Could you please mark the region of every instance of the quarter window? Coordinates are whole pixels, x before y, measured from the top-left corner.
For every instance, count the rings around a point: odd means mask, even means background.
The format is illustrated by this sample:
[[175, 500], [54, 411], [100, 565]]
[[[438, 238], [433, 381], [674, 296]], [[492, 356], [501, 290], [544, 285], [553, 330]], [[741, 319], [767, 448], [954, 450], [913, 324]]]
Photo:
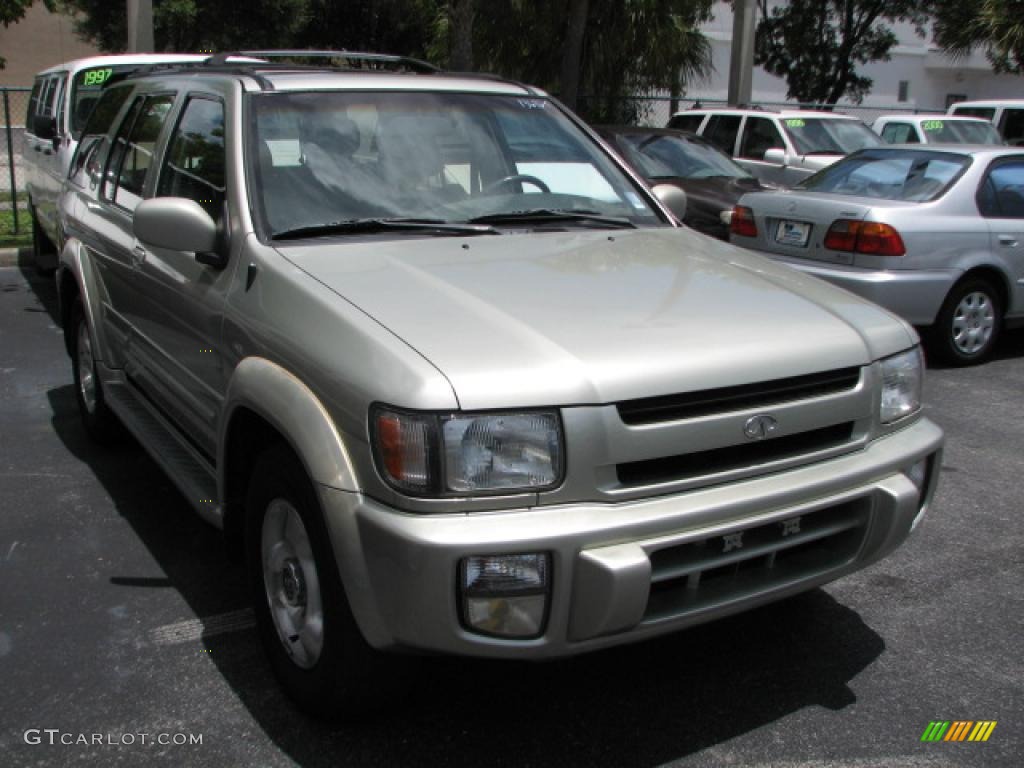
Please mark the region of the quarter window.
[[186, 106], [181, 119], [171, 139], [157, 192], [158, 196], [184, 197], [196, 201], [216, 220], [221, 216], [225, 193], [225, 166], [224, 109], [222, 102], [203, 98], [192, 98]]
[[156, 142], [174, 99], [171, 95], [146, 98], [140, 107], [133, 105], [121, 128], [115, 141], [109, 165], [104, 197], [129, 210], [133, 210], [141, 200], [145, 179], [151, 165]]
[[991, 169], [986, 180], [979, 191], [978, 200], [979, 208], [983, 215], [996, 218], [1024, 219], [1024, 159], [1000, 164]]

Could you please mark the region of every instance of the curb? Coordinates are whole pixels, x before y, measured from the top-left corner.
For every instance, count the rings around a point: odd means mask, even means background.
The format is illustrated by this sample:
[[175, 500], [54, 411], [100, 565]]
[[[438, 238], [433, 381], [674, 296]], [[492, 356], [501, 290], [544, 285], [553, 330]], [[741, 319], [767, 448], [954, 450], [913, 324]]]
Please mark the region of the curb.
[[24, 248], [0, 248], [0, 267], [6, 267], [19, 266], [23, 263], [27, 263], [31, 258], [31, 248], [26, 247]]

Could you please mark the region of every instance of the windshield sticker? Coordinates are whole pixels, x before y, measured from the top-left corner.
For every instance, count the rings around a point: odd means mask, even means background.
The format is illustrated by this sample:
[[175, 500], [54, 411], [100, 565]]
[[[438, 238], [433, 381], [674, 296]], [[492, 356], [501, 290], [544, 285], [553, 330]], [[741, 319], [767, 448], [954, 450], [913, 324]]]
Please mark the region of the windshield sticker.
[[540, 109], [541, 110], [546, 109], [547, 103], [544, 99], [519, 99], [518, 102], [521, 107], [532, 110]]
[[944, 125], [943, 121], [939, 120], [927, 120], [922, 123], [922, 127], [924, 131], [930, 132], [934, 132], [941, 131]]
[[103, 84], [112, 74], [112, 68], [106, 68], [102, 69], [87, 70], [82, 73], [81, 85], [85, 86], [98, 86]]
[[793, 119], [789, 119], [785, 120], [787, 127], [794, 128], [802, 128], [806, 126], [805, 120], [797, 118]]

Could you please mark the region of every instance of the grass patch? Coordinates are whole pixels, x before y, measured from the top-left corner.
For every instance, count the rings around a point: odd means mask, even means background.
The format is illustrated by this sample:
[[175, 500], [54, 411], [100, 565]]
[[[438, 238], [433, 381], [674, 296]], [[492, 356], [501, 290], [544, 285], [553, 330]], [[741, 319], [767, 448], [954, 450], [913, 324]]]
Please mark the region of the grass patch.
[[[19, 209], [24, 206], [27, 206], [28, 196], [27, 192], [23, 190], [18, 190], [18, 201]], [[8, 190], [0, 191], [0, 203], [10, 203], [12, 200], [12, 193]]]
[[14, 221], [13, 210], [0, 210], [0, 247], [19, 247], [31, 245], [31, 221], [27, 211], [19, 211], [18, 221], [19, 225], [19, 232], [15, 235], [14, 228]]

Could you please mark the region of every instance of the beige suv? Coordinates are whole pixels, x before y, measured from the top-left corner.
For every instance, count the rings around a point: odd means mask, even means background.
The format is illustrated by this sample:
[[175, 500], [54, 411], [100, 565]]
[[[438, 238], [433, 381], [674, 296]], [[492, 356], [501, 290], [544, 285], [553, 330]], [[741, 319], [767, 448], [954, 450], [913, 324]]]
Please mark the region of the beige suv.
[[939, 472], [943, 433], [921, 413], [922, 361], [914, 329], [870, 302], [681, 227], [660, 200], [584, 124], [541, 91], [499, 79], [448, 74], [406, 59], [341, 54], [346, 69], [210, 64], [134, 78], [105, 89], [79, 146], [59, 208], [66, 237], [58, 279], [60, 303], [79, 407], [88, 433], [108, 441], [126, 427], [174, 480], [187, 503], [244, 551], [260, 635], [278, 679], [302, 707], [319, 713], [358, 710], [382, 699], [402, 654], [440, 653], [506, 659], [548, 659], [639, 641], [783, 598], [863, 568], [897, 548], [929, 508]]

